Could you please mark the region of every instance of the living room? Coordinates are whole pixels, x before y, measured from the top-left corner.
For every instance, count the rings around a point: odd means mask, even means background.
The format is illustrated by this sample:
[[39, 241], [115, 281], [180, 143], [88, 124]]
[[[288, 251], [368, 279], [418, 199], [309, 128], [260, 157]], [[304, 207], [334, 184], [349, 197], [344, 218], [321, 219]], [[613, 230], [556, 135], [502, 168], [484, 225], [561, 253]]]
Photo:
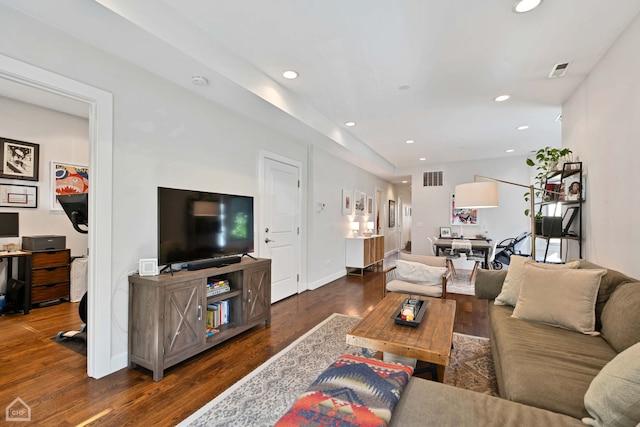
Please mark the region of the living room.
[[[327, 140], [316, 132], [285, 120], [284, 113], [270, 109], [261, 117], [247, 118], [248, 112], [238, 104], [219, 105], [193, 91], [219, 91], [253, 106], [256, 101], [244, 92], [217, 84], [201, 89], [169, 83], [165, 77], [147, 71], [68, 33], [40, 21], [41, 17], [22, 12], [17, 2], [2, 2], [0, 17], [5, 35], [0, 42], [0, 54], [113, 94], [113, 160], [108, 156], [97, 159], [94, 167], [108, 169], [112, 203], [101, 212], [110, 232], [110, 245], [102, 250], [108, 270], [94, 286], [100, 287], [108, 299], [106, 315], [98, 323], [108, 337], [101, 345], [101, 362], [93, 367], [96, 378], [126, 367], [127, 337], [126, 331], [128, 275], [137, 269], [137, 260], [156, 256], [156, 188], [162, 185], [180, 188], [214, 189], [220, 192], [254, 195], [259, 200], [259, 152], [280, 153], [303, 167], [302, 222], [301, 286], [305, 289], [319, 288], [344, 273], [344, 238], [348, 232], [348, 222], [339, 212], [341, 189], [357, 189], [373, 195], [379, 188], [385, 200], [397, 200], [399, 186], [353, 165], [353, 151], [327, 144]], [[570, 147], [588, 169], [589, 202], [585, 206], [584, 257], [639, 278], [640, 270], [632, 255], [639, 232], [631, 220], [627, 225], [611, 220], [638, 209], [636, 198], [627, 196], [638, 176], [635, 166], [638, 106], [636, 99], [640, 22], [637, 15], [582, 83], [563, 105], [561, 146]], [[426, 251], [426, 239], [447, 221], [448, 207], [454, 184], [471, 181], [475, 173], [517, 182], [528, 182], [531, 172], [524, 164], [525, 155], [509, 158], [428, 165], [431, 170], [444, 170], [445, 176], [456, 178], [435, 195], [413, 185], [410, 202], [413, 222], [412, 245], [417, 254]], [[522, 191], [505, 186], [500, 188], [503, 205], [483, 214], [487, 231], [494, 239], [513, 236], [528, 228], [528, 220], [522, 213]], [[75, 22], [71, 13], [61, 17], [44, 9], [40, 11], [51, 19], [103, 29], [122, 24], [110, 14], [102, 21]], [[166, 62], [189, 64], [194, 71], [202, 66], [185, 52], [174, 50]], [[406, 170], [413, 183], [422, 183], [423, 166]], [[385, 226], [386, 253], [395, 249], [393, 232]], [[433, 206], [440, 206], [439, 218], [424, 220], [421, 228], [416, 219], [431, 214]], [[326, 203], [324, 212], [315, 213], [316, 202]], [[382, 169], [387, 167], [383, 159], [375, 159], [374, 165]], [[273, 123], [283, 123], [281, 130], [274, 129]]]

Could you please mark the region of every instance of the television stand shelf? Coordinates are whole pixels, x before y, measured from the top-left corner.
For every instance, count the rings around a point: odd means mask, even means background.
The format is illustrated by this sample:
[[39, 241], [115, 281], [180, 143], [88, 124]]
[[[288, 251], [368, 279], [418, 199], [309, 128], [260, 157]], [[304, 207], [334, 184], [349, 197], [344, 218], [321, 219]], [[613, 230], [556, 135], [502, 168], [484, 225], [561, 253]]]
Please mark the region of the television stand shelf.
[[[240, 263], [214, 268], [175, 272], [171, 275], [166, 274], [142, 277], [136, 274], [129, 277], [129, 369], [139, 365], [153, 371], [153, 381], [161, 381], [165, 369], [227, 340], [263, 322], [269, 326], [271, 319], [271, 259], [243, 259]], [[207, 305], [223, 301], [229, 301], [229, 323], [219, 326], [211, 337], [206, 335]], [[207, 281], [229, 280], [231, 291], [207, 297]]]

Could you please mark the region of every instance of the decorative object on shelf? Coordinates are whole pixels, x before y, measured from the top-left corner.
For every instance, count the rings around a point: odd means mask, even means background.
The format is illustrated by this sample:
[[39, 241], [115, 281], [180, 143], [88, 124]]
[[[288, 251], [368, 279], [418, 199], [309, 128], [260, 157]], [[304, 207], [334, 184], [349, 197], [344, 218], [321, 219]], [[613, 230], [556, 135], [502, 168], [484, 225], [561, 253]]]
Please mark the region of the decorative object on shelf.
[[367, 207], [366, 214], [369, 216], [373, 215], [373, 197], [369, 196], [368, 195], [366, 199], [367, 201]]
[[374, 226], [375, 226], [373, 221], [369, 221], [368, 223], [367, 221], [367, 231], [363, 233], [365, 237], [369, 237], [372, 235], [373, 235]]
[[411, 298], [406, 298], [392, 316], [395, 323], [415, 327], [419, 325], [426, 312], [428, 301]]
[[456, 208], [455, 203], [455, 193], [451, 198], [451, 225], [478, 225], [478, 209]]
[[393, 200], [389, 200], [389, 228], [392, 228], [396, 226], [396, 210], [395, 201]]
[[448, 238], [452, 237], [451, 230], [451, 228], [449, 227], [440, 227], [440, 237]]
[[350, 223], [350, 228], [352, 231], [352, 233], [353, 237], [357, 237], [359, 233], [358, 233], [360, 228], [360, 224], [358, 221], [354, 221]]
[[354, 190], [354, 203], [355, 215], [364, 216], [366, 211], [366, 197], [365, 193], [356, 190], [355, 192]]
[[0, 178], [17, 179], [23, 180], [38, 181], [39, 169], [39, 144], [20, 141], [4, 138], [0, 138]]
[[0, 184], [0, 207], [25, 208], [37, 208], [37, 186], [17, 185], [10, 185]]
[[[526, 162], [528, 166], [536, 168], [537, 174], [534, 179], [535, 192], [527, 191], [523, 195], [525, 201], [530, 201], [530, 199], [542, 198], [542, 201], [550, 201], [549, 196], [555, 193], [547, 191], [545, 187], [550, 173], [558, 170], [558, 164], [560, 160], [572, 155], [572, 150], [568, 148], [564, 148], [560, 149], [547, 146], [536, 151], [534, 160], [527, 157]], [[529, 209], [525, 209], [524, 216], [529, 216]], [[541, 212], [535, 215], [541, 216]]]
[[344, 189], [342, 191], [342, 214], [345, 215], [352, 215], [353, 213], [353, 191]]
[[88, 193], [89, 189], [89, 170], [87, 166], [76, 165], [52, 161], [51, 164], [51, 210], [62, 210], [62, 207], [56, 198], [56, 195], [75, 194], [79, 194]]

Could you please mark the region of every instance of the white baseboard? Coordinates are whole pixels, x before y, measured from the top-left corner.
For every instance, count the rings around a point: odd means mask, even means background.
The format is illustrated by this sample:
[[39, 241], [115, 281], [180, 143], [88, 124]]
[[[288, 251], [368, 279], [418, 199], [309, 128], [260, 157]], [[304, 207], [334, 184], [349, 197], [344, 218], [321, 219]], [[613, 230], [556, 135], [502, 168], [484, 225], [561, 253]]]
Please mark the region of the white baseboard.
[[341, 271], [333, 273], [318, 280], [313, 282], [309, 283], [308, 289], [313, 290], [317, 289], [329, 283], [342, 277], [346, 276], [346, 268]]

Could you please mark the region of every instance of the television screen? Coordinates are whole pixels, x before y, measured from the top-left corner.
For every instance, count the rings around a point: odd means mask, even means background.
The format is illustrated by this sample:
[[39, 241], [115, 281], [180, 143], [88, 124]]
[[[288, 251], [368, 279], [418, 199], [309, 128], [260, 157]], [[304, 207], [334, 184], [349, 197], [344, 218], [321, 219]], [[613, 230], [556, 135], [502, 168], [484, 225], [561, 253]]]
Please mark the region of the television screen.
[[0, 213], [0, 237], [19, 237], [19, 213]]
[[186, 262], [254, 252], [254, 234], [253, 197], [158, 187], [158, 262], [162, 265]]

